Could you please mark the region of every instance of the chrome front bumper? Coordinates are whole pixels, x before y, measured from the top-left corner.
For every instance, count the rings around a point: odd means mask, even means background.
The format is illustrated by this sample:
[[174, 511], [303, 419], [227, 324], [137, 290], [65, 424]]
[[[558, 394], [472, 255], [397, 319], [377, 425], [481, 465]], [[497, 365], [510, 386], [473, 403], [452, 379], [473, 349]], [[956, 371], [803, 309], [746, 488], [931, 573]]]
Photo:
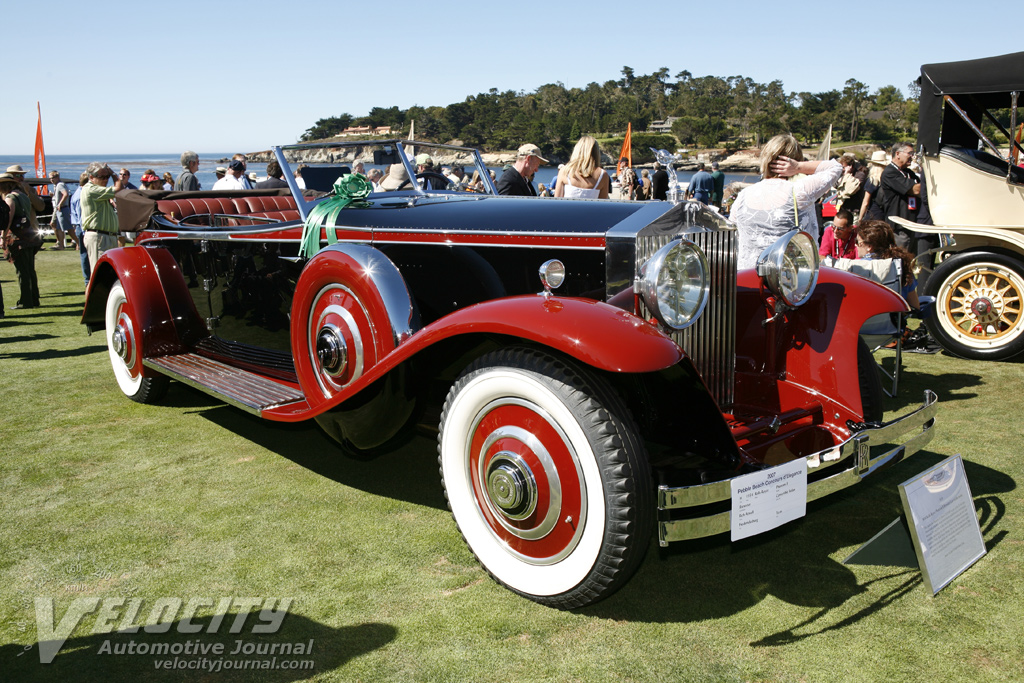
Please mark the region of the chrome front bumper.
[[[862, 430], [843, 443], [807, 456], [808, 475], [807, 500], [812, 501], [857, 483], [878, 470], [904, 459], [920, 450], [929, 443], [934, 435], [934, 420], [937, 407], [937, 395], [930, 391], [926, 391], [923, 405], [912, 412], [882, 426]], [[697, 509], [694, 514], [683, 519], [659, 520], [659, 542], [662, 547], [672, 542], [709, 536], [730, 531], [730, 510], [700, 515]], [[706, 484], [681, 487], [660, 486], [658, 493], [658, 511], [714, 505], [731, 499], [731, 486], [730, 479]], [[914, 433], [902, 443], [872, 458], [871, 447], [896, 443], [910, 432]], [[840, 465], [845, 467], [824, 476], [818, 474]]]

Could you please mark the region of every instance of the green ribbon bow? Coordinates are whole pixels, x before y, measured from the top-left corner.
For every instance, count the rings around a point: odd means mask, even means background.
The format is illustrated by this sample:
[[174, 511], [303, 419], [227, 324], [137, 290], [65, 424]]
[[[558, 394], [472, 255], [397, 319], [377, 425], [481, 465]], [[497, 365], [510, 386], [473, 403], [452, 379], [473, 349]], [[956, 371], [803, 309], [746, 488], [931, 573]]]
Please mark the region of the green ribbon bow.
[[371, 193], [373, 187], [363, 174], [346, 174], [335, 181], [331, 195], [313, 208], [305, 222], [299, 253], [300, 257], [309, 258], [320, 250], [320, 229], [325, 226], [328, 246], [337, 242], [336, 229], [337, 218], [342, 210], [350, 205], [359, 206], [368, 206], [367, 202], [361, 201]]

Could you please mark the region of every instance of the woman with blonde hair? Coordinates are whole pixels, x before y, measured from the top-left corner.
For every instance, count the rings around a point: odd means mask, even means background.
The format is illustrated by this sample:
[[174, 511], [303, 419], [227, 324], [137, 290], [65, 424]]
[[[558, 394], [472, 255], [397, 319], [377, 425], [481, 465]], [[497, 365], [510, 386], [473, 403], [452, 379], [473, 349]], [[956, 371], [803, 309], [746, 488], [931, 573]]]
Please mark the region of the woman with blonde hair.
[[596, 140], [590, 136], [583, 136], [576, 144], [569, 161], [559, 172], [556, 182], [555, 197], [582, 198], [608, 198], [611, 180], [600, 164], [600, 148]]
[[730, 217], [737, 224], [739, 243], [738, 268], [753, 268], [763, 250], [789, 231], [799, 229], [808, 232], [816, 241], [820, 233], [814, 203], [833, 186], [843, 173], [843, 166], [836, 160], [804, 161], [799, 144], [792, 135], [782, 134], [771, 139], [762, 148], [760, 160], [761, 181], [741, 191], [731, 209]]
[[889, 163], [889, 159], [884, 151], [878, 150], [872, 154], [869, 161], [870, 169], [864, 185], [865, 190], [856, 223], [860, 224], [867, 220], [885, 220], [885, 214], [874, 200], [877, 196], [882, 172]]

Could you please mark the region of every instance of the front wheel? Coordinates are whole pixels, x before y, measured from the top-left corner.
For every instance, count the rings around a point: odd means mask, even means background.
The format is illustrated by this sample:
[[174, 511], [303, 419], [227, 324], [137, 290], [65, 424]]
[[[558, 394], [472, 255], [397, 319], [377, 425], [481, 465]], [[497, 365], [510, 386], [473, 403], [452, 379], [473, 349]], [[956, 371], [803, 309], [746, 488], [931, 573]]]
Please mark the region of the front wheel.
[[926, 320], [927, 329], [940, 345], [954, 355], [974, 360], [1004, 360], [1024, 351], [1024, 312], [1021, 307], [1024, 294], [1024, 262], [1000, 253], [965, 252], [951, 257], [937, 266], [929, 278], [927, 294], [934, 296], [935, 300]]
[[632, 576], [645, 555], [653, 530], [654, 500], [648, 461], [634, 423], [621, 399], [605, 381], [543, 353], [524, 349], [507, 349], [484, 356], [467, 369], [450, 389], [440, 421], [439, 460], [443, 484], [452, 514], [467, 544], [489, 574], [508, 588], [537, 602], [561, 608], [584, 607], [612, 594]]
[[118, 384], [123, 393], [131, 400], [142, 403], [153, 403], [159, 400], [166, 392], [170, 380], [165, 376], [143, 377], [141, 333], [136, 313], [121, 284], [118, 280], [111, 288], [107, 299], [105, 313], [105, 335], [110, 361]]

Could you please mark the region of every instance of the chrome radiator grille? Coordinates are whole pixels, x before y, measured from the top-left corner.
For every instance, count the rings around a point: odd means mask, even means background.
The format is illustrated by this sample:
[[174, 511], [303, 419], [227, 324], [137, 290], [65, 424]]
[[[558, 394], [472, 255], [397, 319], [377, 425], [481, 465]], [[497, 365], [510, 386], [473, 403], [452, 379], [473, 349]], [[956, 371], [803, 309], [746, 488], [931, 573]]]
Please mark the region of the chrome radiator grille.
[[[715, 230], [679, 234], [650, 236], [638, 235], [636, 243], [636, 271], [659, 249], [678, 237], [686, 237], [699, 246], [706, 254], [710, 270], [710, 290], [708, 303], [701, 317], [687, 329], [670, 335], [692, 360], [712, 395], [723, 409], [734, 404], [734, 390], [736, 339], [736, 301], [737, 243], [735, 230]], [[651, 319], [650, 311], [641, 303], [641, 311], [646, 319]]]

